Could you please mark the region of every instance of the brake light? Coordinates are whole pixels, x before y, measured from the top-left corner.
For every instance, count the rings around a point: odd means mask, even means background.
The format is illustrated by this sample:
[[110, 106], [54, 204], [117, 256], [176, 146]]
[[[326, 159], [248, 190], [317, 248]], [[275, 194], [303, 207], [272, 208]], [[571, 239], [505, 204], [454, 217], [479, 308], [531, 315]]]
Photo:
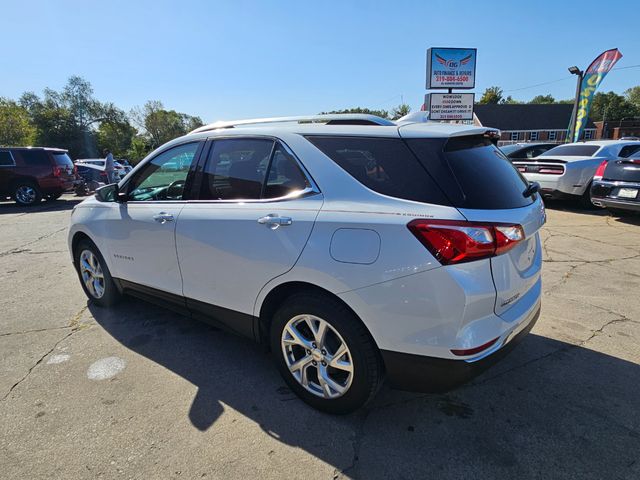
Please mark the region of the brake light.
[[480, 259], [488, 258], [505, 253], [517, 245], [525, 236], [522, 226], [515, 224], [491, 223], [485, 223], [450, 220], [438, 220], [418, 219], [410, 222], [407, 227], [438, 261], [444, 265], [462, 263]]
[[601, 180], [603, 177], [608, 161], [604, 159], [598, 167], [594, 175], [593, 179], [596, 180]]
[[57, 166], [54, 166], [53, 169], [53, 175], [54, 177], [58, 177], [61, 175], [62, 171], [61, 167]]

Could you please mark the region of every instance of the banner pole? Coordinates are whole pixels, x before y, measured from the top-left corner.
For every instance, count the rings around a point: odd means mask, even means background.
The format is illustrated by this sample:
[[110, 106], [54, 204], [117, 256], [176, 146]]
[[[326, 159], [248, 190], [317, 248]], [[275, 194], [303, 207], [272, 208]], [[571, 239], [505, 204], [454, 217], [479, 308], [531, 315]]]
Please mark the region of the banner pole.
[[574, 137], [575, 137], [576, 126], [577, 122], [577, 116], [579, 105], [579, 101], [584, 71], [580, 71], [577, 76], [578, 76], [575, 98], [574, 103], [574, 108], [572, 113], [570, 133], [570, 138], [568, 139], [568, 143], [576, 141]]

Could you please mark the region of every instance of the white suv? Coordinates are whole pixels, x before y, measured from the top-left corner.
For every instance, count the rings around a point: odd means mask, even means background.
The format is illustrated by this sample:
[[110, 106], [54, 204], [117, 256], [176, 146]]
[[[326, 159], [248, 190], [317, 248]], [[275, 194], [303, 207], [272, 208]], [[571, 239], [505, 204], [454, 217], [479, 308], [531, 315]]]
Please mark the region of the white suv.
[[111, 306], [123, 292], [183, 310], [186, 314], [218, 324], [268, 345], [286, 383], [307, 403], [327, 412], [346, 413], [361, 407], [375, 395], [385, 375], [396, 388], [440, 392], [457, 386], [499, 358], [532, 328], [539, 314], [541, 291], [541, 251], [538, 231], [545, 221], [544, 207], [534, 185], [529, 185], [494, 144], [497, 131], [482, 127], [390, 121], [364, 114], [259, 120], [211, 124], [166, 144], [148, 156], [120, 184], [107, 186], [73, 209], [68, 244], [85, 293], [97, 306]]

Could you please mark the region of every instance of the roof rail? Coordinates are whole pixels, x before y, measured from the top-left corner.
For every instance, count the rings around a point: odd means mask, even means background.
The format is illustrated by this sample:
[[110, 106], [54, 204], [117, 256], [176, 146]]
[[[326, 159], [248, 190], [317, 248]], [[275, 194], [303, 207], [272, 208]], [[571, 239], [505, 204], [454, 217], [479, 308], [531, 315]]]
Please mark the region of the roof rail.
[[279, 117], [263, 118], [229, 121], [219, 121], [197, 128], [188, 134], [192, 134], [219, 129], [232, 128], [239, 126], [255, 125], [271, 123], [322, 123], [332, 125], [346, 124], [353, 125], [395, 126], [397, 125], [390, 120], [370, 114], [323, 114], [322, 115]]

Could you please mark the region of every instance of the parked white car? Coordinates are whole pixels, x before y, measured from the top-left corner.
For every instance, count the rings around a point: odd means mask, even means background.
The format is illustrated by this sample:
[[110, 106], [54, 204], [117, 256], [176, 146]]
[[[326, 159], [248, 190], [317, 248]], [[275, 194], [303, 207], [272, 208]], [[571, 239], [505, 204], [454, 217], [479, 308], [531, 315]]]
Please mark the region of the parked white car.
[[527, 180], [539, 183], [541, 192], [544, 197], [559, 199], [566, 198], [572, 198], [580, 199], [584, 206], [591, 207], [590, 189], [592, 180], [597, 168], [603, 161], [623, 157], [627, 157], [640, 149], [640, 141], [602, 140], [565, 144], [559, 145], [530, 160], [517, 161], [513, 162]]
[[[542, 200], [494, 145], [497, 130], [472, 126], [394, 122], [369, 115], [327, 115], [211, 124], [166, 144], [146, 157], [120, 184], [107, 186], [73, 209], [68, 244], [85, 293], [96, 305], [108, 307], [126, 293], [188, 312], [194, 316], [218, 324], [270, 346], [275, 361], [289, 387], [313, 407], [332, 413], [351, 412], [374, 397], [385, 375], [396, 388], [438, 392], [455, 387], [496, 361], [532, 328], [539, 315], [541, 294], [541, 252], [539, 230], [546, 219]], [[178, 159], [189, 159], [188, 170], [167, 169]]]
[[[91, 158], [87, 159], [79, 159], [74, 162], [75, 164], [92, 165], [96, 166], [104, 170], [105, 168], [106, 160], [102, 158]], [[132, 167], [121, 165], [118, 161], [114, 161], [114, 169], [120, 179], [124, 178], [127, 173], [132, 170]]]

